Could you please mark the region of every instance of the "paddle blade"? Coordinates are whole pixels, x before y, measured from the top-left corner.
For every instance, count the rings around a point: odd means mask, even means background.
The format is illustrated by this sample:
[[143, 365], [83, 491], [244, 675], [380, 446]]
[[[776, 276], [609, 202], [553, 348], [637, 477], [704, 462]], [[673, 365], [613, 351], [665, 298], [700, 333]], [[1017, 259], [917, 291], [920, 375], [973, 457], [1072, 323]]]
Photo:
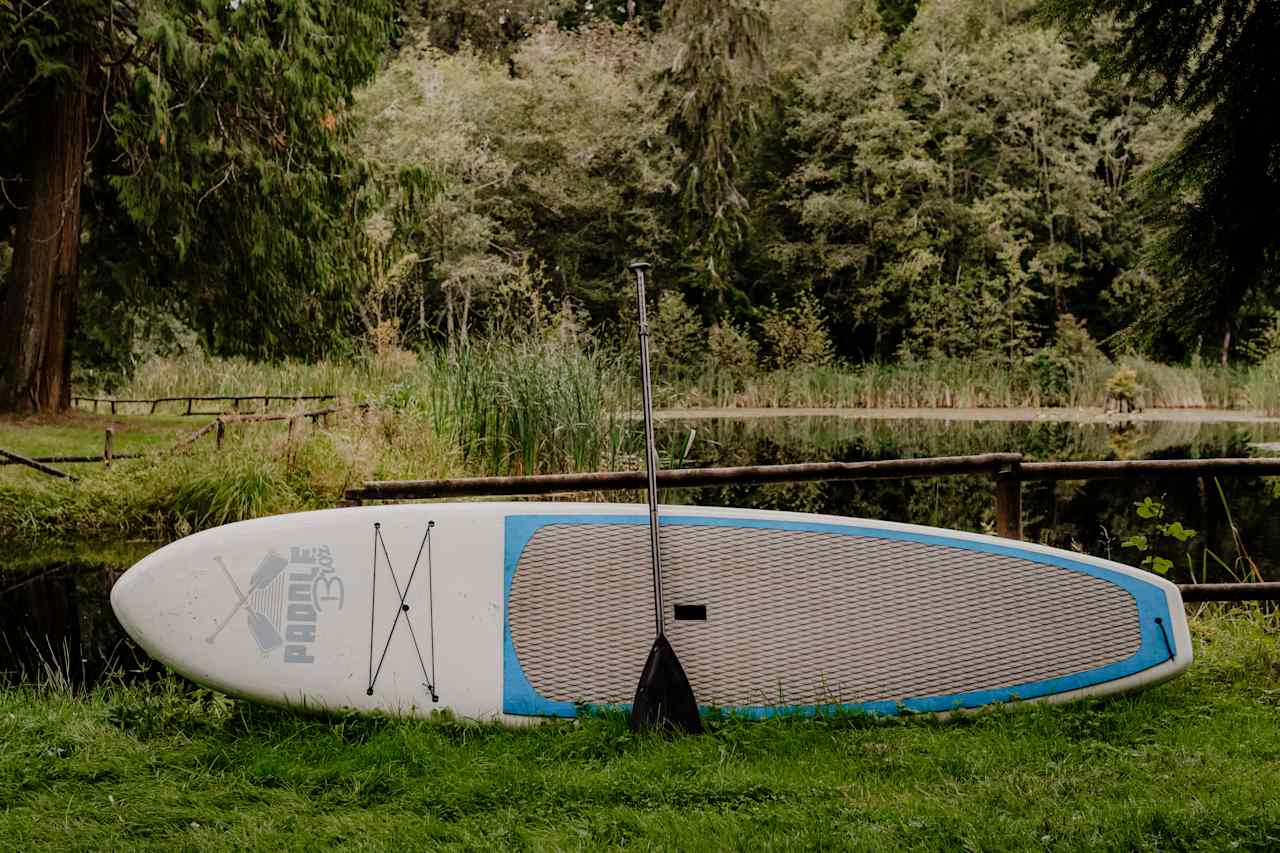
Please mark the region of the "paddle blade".
[[273, 650], [282, 645], [283, 641], [278, 631], [266, 617], [250, 609], [247, 608], [248, 626], [261, 652], [265, 653]]
[[250, 590], [265, 588], [289, 565], [289, 561], [273, 551], [269, 551], [264, 557], [250, 579]]
[[692, 734], [702, 733], [702, 729], [696, 699], [682, 665], [665, 636], [659, 635], [653, 644], [638, 684], [631, 712], [630, 723], [633, 730], [650, 728], [674, 730]]

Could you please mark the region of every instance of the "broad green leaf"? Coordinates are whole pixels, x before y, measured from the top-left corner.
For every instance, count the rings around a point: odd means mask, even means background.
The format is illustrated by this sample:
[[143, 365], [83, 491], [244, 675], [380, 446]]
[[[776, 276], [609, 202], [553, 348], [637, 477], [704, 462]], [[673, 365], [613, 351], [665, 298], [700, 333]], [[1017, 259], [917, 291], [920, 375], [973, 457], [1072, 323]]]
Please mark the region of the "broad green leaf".
[[1163, 515], [1164, 507], [1162, 503], [1154, 500], [1147, 496], [1143, 501], [1135, 504], [1137, 513], [1141, 518], [1148, 519], [1159, 518]]
[[1161, 526], [1161, 530], [1164, 534], [1175, 538], [1180, 542], [1184, 542], [1194, 537], [1197, 533], [1195, 529], [1184, 528], [1181, 523], [1176, 521]]

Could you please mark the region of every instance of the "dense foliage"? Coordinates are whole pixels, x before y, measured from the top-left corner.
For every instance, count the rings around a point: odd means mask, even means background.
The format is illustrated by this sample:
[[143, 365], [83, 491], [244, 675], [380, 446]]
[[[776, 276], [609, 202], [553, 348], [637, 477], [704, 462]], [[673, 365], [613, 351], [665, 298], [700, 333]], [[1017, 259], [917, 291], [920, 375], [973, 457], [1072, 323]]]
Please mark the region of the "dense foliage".
[[1275, 224], [1280, 218], [1280, 117], [1275, 107], [1280, 97], [1280, 4], [1239, 0], [1191, 4], [1176, 0], [1057, 0], [1050, 4], [1064, 18], [1078, 23], [1091, 15], [1112, 15], [1122, 24], [1113, 65], [1130, 79], [1151, 76], [1158, 81], [1157, 98], [1197, 117], [1197, 123], [1153, 174], [1153, 183], [1177, 199], [1161, 237], [1158, 256], [1163, 273], [1175, 286], [1170, 298], [1146, 322], [1148, 335], [1171, 329], [1183, 333], [1216, 333], [1221, 339], [1224, 362], [1231, 339], [1249, 314], [1271, 304], [1280, 281], [1280, 243]]
[[383, 0], [286, 0], [280, 2], [197, 0], [82, 0], [54, 5], [21, 0], [0, 4], [0, 179], [6, 189], [0, 207], [0, 235], [15, 251], [4, 294], [4, 336], [5, 373], [0, 378], [0, 405], [45, 408], [66, 393], [63, 339], [75, 336], [78, 312], [81, 347], [126, 351], [136, 329], [173, 317], [198, 330], [211, 348], [265, 354], [315, 351], [329, 345], [352, 270], [346, 245], [363, 166], [350, 145], [349, 104], [353, 87], [374, 73], [389, 38], [391, 5]]
[[[1221, 295], [1231, 288], [1208, 275], [1162, 263], [1155, 251], [1188, 192], [1170, 179], [1170, 159], [1196, 119], [1167, 105], [1158, 77], [1101, 75], [1098, 60], [1130, 45], [1134, 36], [1108, 16], [1098, 16], [1068, 30], [1046, 27], [1029, 2], [930, 0], [919, 5], [809, 1], [767, 5], [769, 20], [736, 37], [742, 52], [716, 50], [751, 4], [729, 4], [692, 38], [690, 23], [658, 31], [596, 19], [569, 32], [550, 23], [535, 29], [501, 60], [472, 48], [449, 53], [421, 43], [402, 51], [362, 98], [366, 153], [403, 188], [394, 196], [395, 226], [382, 232], [397, 257], [420, 259], [411, 288], [420, 298], [414, 329], [455, 338], [481, 318], [509, 317], [511, 292], [531, 290], [585, 312], [598, 325], [625, 314], [622, 263], [634, 253], [657, 253], [659, 284], [677, 288], [707, 329], [742, 328], [766, 348], [768, 311], [812, 300], [839, 357], [856, 360], [975, 356], [1009, 367], [1056, 343], [1060, 317], [1115, 352], [1135, 346], [1167, 359], [1216, 352], [1194, 310], [1156, 336], [1114, 335], [1161, 314], [1183, 291]], [[1274, 316], [1265, 279], [1255, 280], [1248, 305], [1236, 300], [1229, 312], [1247, 339], [1241, 355], [1261, 357]], [[768, 75], [762, 86], [716, 87], [718, 61], [728, 56], [749, 72]], [[691, 38], [709, 69], [673, 88], [673, 73], [691, 56]], [[406, 205], [405, 169], [425, 169], [437, 180]], [[444, 245], [432, 221], [468, 233], [465, 250]], [[679, 110], [694, 110], [708, 136], [695, 135]], [[732, 158], [720, 158], [706, 140], [732, 147]]]
[[[735, 0], [400, 3], [394, 28], [377, 0], [354, 5], [314, 1], [84, 3], [83, 26], [32, 3], [0, 5], [0, 59], [11, 94], [1, 107], [6, 192], [23, 186], [24, 124], [48, 87], [80, 85], [90, 94], [79, 356], [85, 364], [127, 364], [129, 353], [199, 344], [212, 351], [313, 356], [367, 346], [379, 351], [535, 331], [625, 345], [631, 322], [625, 263], [649, 256], [672, 333], [665, 346], [673, 372], [702, 372], [709, 352], [737, 375], [802, 362], [968, 359], [1001, 368], [1068, 374], [1102, 355], [1262, 360], [1280, 343], [1275, 287], [1275, 123], [1274, 8], [1229, 0], [1192, 6], [1160, 0], [1060, 0], [1046, 19], [1033, 0]], [[0, 242], [21, 242], [10, 229], [21, 203], [0, 202]], [[376, 69], [382, 69], [347, 109], [351, 88]], [[66, 57], [89, 55], [87, 72]]]

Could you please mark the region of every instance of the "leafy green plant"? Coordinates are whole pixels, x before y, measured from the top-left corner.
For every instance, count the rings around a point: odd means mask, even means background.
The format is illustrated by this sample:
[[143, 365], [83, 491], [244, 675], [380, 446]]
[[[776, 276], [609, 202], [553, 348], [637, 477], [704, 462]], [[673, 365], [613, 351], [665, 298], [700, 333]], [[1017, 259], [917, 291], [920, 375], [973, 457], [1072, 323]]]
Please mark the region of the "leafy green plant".
[[[1137, 517], [1149, 522], [1152, 529], [1152, 534], [1141, 533], [1131, 536], [1121, 543], [1122, 547], [1135, 549], [1146, 555], [1139, 565], [1161, 575], [1166, 575], [1175, 564], [1172, 560], [1154, 553], [1157, 536], [1173, 540], [1180, 544], [1185, 543], [1197, 535], [1197, 531], [1183, 526], [1180, 521], [1164, 521], [1165, 505], [1160, 501], [1155, 500], [1148, 496], [1135, 504]], [[1191, 567], [1191, 559], [1188, 551], [1187, 558], [1189, 567]]]
[[1166, 506], [1162, 501], [1147, 497], [1135, 504], [1136, 514], [1147, 524], [1148, 532], [1135, 534], [1122, 541], [1121, 547], [1130, 548], [1146, 555], [1139, 565], [1164, 576], [1175, 566], [1174, 560], [1157, 553], [1157, 549], [1186, 546], [1182, 555], [1192, 582], [1205, 582], [1211, 565], [1219, 566], [1234, 580], [1242, 582], [1261, 581], [1261, 573], [1247, 550], [1232, 516], [1230, 506], [1220, 482], [1214, 477], [1214, 484], [1232, 535], [1232, 541], [1236, 556], [1230, 563], [1207, 546], [1201, 548], [1198, 568], [1187, 543], [1197, 535], [1197, 531], [1186, 527], [1179, 521], [1166, 518]]
[[202, 730], [216, 730], [229, 720], [236, 706], [235, 700], [218, 691], [194, 685], [168, 672], [144, 690], [121, 690], [113, 694], [107, 706], [107, 720], [121, 731], [143, 740], [181, 732], [187, 734]]
[[833, 343], [826, 329], [826, 320], [822, 306], [811, 291], [804, 291], [793, 305], [783, 308], [775, 301], [765, 314], [761, 327], [771, 363], [774, 368], [787, 369], [798, 367], [820, 367], [830, 364], [834, 357]]
[[707, 333], [697, 315], [677, 290], [666, 290], [659, 297], [656, 314], [651, 325], [653, 366], [656, 376], [667, 379], [675, 379], [696, 371], [703, 359], [707, 344]]

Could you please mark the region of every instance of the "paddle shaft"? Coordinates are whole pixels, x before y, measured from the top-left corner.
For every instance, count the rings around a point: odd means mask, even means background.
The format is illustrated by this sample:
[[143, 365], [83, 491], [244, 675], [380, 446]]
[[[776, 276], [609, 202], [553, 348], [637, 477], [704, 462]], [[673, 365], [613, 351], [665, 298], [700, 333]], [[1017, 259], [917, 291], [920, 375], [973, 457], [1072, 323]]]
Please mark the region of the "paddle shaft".
[[220, 556], [215, 556], [214, 559], [222, 570], [231, 584], [238, 598], [238, 602], [227, 617], [218, 625], [212, 635], [206, 638], [206, 642], [212, 644], [226, 626], [242, 607], [248, 607], [247, 597], [243, 594]]
[[664, 636], [664, 612], [660, 558], [657, 501], [657, 457], [653, 423], [649, 353], [649, 331], [646, 313], [645, 282], [645, 270], [651, 266], [643, 261], [630, 265], [636, 276], [636, 287], [639, 322], [639, 334], [646, 458], [651, 557], [653, 581], [656, 633], [659, 637]]

